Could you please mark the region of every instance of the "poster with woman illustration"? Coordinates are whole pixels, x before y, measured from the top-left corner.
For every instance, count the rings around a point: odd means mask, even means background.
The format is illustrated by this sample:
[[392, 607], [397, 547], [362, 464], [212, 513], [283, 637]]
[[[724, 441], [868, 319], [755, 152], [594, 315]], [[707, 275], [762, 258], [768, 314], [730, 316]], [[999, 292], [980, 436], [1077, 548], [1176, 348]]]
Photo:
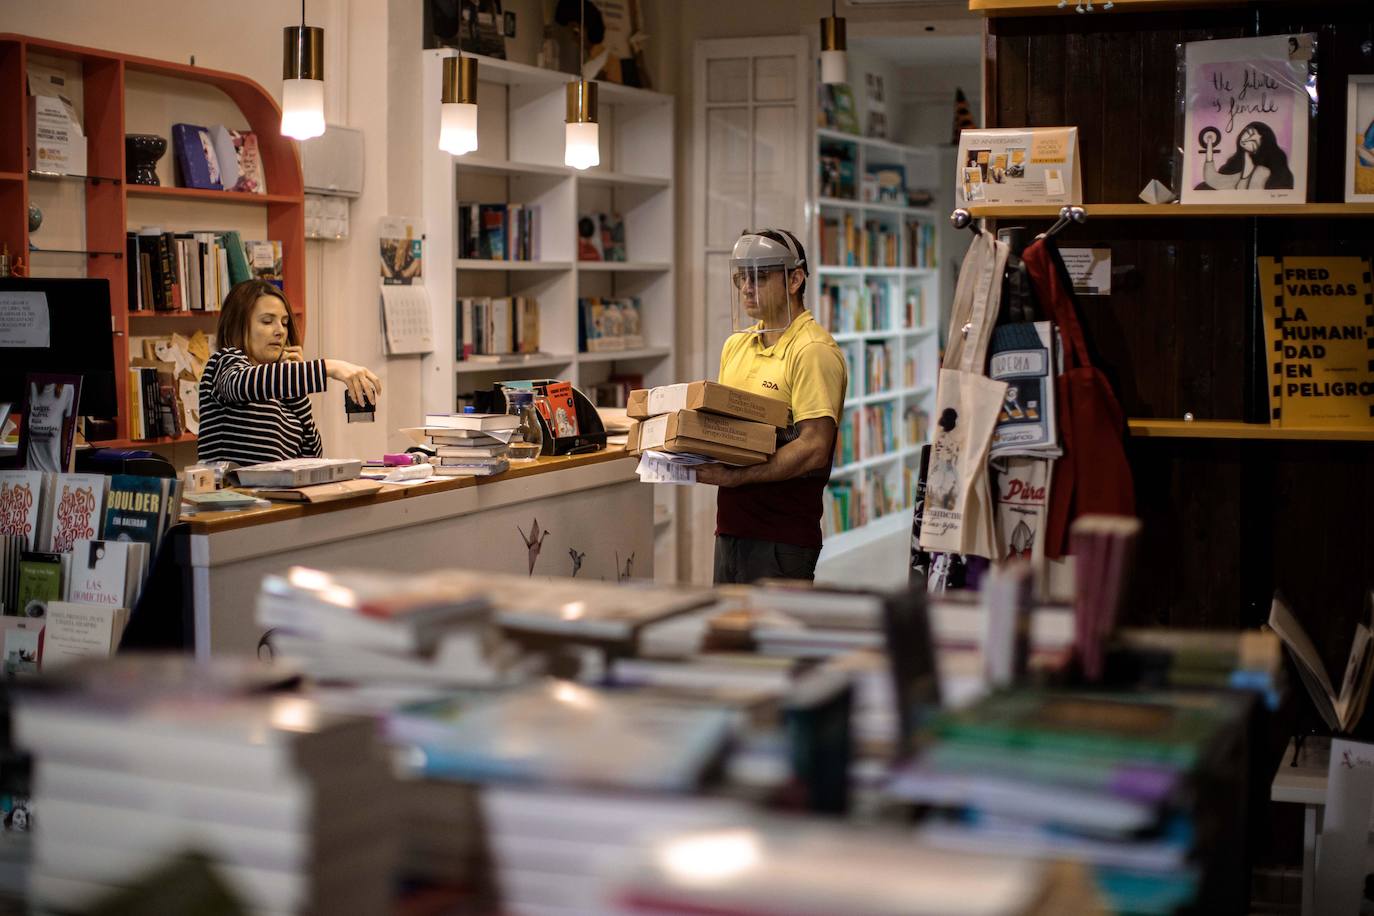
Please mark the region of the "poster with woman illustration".
[[1306, 202], [1309, 104], [1315, 97], [1315, 76], [1309, 72], [1314, 50], [1313, 34], [1301, 34], [1185, 43], [1185, 98], [1182, 203], [1302, 203]]

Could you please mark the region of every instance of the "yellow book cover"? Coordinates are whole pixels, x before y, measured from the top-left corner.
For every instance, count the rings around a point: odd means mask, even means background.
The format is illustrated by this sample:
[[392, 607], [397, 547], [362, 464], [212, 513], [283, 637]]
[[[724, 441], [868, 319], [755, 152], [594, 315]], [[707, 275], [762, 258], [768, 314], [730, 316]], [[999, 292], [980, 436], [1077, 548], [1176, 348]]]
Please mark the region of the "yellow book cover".
[[1280, 393], [1273, 421], [1281, 427], [1374, 427], [1374, 298], [1370, 260], [1358, 258], [1288, 257], [1279, 259], [1259, 258], [1259, 279], [1265, 299], [1264, 320], [1271, 375]]

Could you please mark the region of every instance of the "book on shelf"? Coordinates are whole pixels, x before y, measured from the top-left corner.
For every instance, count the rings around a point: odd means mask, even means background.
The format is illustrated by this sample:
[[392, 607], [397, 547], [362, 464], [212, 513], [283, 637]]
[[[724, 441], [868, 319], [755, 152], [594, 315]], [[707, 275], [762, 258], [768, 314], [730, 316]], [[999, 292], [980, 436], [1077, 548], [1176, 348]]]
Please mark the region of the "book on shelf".
[[464, 259], [515, 261], [539, 260], [540, 256], [540, 206], [516, 203], [491, 203], [459, 202], [457, 216], [458, 238], [457, 245], [458, 257]]
[[163, 533], [179, 511], [179, 485], [165, 479], [135, 475], [118, 474], [111, 475], [101, 537], [111, 541], [136, 541], [149, 545], [150, 551], [155, 549]]
[[212, 145], [220, 171], [221, 184], [224, 190], [260, 194], [267, 194], [267, 186], [257, 136], [254, 132], [229, 129], [222, 125], [217, 125], [209, 129]]
[[17, 593], [13, 612], [20, 616], [32, 618], [44, 617], [49, 603], [61, 599], [64, 593], [70, 555], [66, 553], [33, 552], [25, 551], [19, 557]]
[[222, 190], [219, 165], [210, 132], [206, 127], [184, 123], [173, 123], [171, 138], [177, 174], [182, 187], [213, 190]]
[[517, 356], [538, 354], [540, 343], [540, 312], [538, 300], [527, 296], [508, 297], [461, 297], [457, 303], [457, 355], [460, 360], [498, 359]]
[[282, 256], [282, 243], [278, 240], [243, 240], [246, 261], [252, 279], [266, 280], [279, 288], [283, 287], [284, 278]]
[[906, 178], [905, 167], [899, 164], [869, 164], [866, 169], [863, 198], [864, 202], [873, 202], [905, 205], [907, 201], [906, 192]]
[[48, 604], [41, 668], [45, 671], [86, 657], [103, 657], [112, 655], [118, 646], [130, 614], [128, 607], [64, 601], [53, 601]]
[[57, 474], [54, 479], [48, 519], [45, 529], [47, 537], [42, 549], [56, 554], [68, 553], [76, 540], [98, 537], [103, 524], [105, 497], [108, 478], [100, 474]]
[[855, 148], [852, 144], [824, 142], [823, 140], [819, 156], [820, 197], [844, 200], [855, 200], [857, 196], [856, 181]]
[[901, 244], [901, 232], [882, 220], [871, 219], [860, 222], [850, 212], [838, 217], [817, 215], [820, 243], [820, 262], [822, 266], [892, 268], [900, 266]]
[[870, 341], [865, 343], [864, 351], [865, 355], [866, 390], [870, 395], [888, 392], [892, 388], [890, 350], [888, 343]]
[[601, 352], [642, 348], [645, 344], [643, 329], [643, 313], [641, 300], [637, 297], [606, 298], [602, 297], [587, 297], [578, 299], [579, 335], [579, 352]]
[[590, 389], [594, 405], [598, 407], [619, 408], [627, 408], [632, 391], [643, 389], [643, 374], [618, 374], [610, 376], [605, 382], [594, 384]]
[[0, 650], [3, 654], [3, 668], [6, 676], [37, 674], [42, 660], [46, 624], [43, 618], [4, 616], [0, 618]]
[[73, 547], [65, 600], [73, 602], [115, 608], [131, 608], [136, 600], [147, 563], [149, 546], [144, 542], [82, 539], [76, 542]]
[[46, 543], [46, 532], [44, 528], [48, 515], [46, 511], [52, 500], [53, 476], [38, 470], [0, 470], [0, 535], [15, 536], [23, 540], [23, 549], [31, 551]]
[[598, 213], [597, 218], [601, 234], [603, 259], [608, 262], [627, 262], [627, 253], [624, 220], [618, 213]]
[[22, 410], [23, 420], [19, 430], [18, 466], [32, 470], [53, 472], [70, 471], [74, 469], [76, 427], [80, 409], [82, 378], [79, 374], [25, 374]]

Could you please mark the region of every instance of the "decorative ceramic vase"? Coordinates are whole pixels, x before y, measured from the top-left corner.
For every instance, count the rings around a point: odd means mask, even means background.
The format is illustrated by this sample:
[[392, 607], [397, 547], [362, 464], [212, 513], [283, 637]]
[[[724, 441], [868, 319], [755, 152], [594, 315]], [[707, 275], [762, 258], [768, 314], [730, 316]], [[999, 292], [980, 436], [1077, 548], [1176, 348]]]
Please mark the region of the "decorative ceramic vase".
[[167, 140], [161, 136], [150, 134], [129, 134], [125, 136], [126, 152], [126, 179], [129, 184], [155, 185], [161, 184], [154, 167], [167, 149]]

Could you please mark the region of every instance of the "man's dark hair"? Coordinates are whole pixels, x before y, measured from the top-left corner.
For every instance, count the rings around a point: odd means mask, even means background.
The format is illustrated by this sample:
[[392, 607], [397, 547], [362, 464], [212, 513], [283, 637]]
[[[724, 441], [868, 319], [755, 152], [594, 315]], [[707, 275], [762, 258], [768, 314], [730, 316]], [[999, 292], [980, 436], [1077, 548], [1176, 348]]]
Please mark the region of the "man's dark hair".
[[804, 247], [799, 239], [789, 231], [785, 230], [764, 229], [754, 233], [779, 243], [787, 247], [794, 247], [798, 254], [799, 264], [797, 268], [803, 270], [803, 281], [797, 293], [804, 306], [806, 290], [806, 277], [809, 273], [809, 265]]

